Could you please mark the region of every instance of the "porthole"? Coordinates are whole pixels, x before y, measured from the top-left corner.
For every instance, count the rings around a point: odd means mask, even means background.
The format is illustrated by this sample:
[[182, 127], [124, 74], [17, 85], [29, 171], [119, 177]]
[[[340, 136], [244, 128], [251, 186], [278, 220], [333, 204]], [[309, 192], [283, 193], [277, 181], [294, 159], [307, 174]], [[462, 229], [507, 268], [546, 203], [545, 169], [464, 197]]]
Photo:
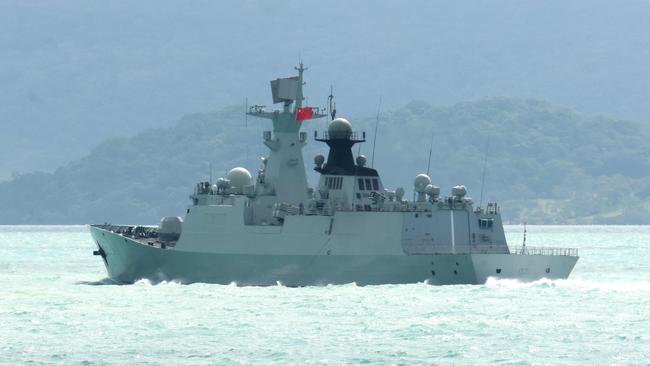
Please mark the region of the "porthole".
[[459, 271], [455, 270], [453, 271], [456, 276], [458, 273], [458, 272]]
[[432, 276], [435, 276], [435, 272], [433, 269], [431, 272]]
[[499, 267], [497, 270], [496, 268], [496, 273], [499, 274], [501, 273], [501, 269]]
[[546, 268], [546, 272], [547, 274], [550, 273], [550, 268]]

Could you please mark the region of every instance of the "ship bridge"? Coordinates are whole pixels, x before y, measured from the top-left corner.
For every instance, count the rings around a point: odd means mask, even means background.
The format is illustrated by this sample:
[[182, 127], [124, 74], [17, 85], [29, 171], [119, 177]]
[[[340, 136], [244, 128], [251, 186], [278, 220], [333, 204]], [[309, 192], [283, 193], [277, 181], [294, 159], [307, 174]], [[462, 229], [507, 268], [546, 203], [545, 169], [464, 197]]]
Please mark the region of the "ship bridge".
[[315, 166], [314, 170], [321, 174], [318, 187], [319, 192], [323, 198], [326, 197], [333, 200], [339, 209], [360, 210], [370, 210], [372, 201], [385, 191], [377, 170], [365, 166], [367, 158], [360, 154], [355, 160], [351, 149], [355, 144], [365, 142], [365, 131], [360, 135], [353, 130], [350, 122], [343, 118], [335, 118], [330, 123], [327, 130], [319, 135], [315, 132], [314, 140], [326, 143], [329, 148], [327, 160], [321, 155], [317, 155], [314, 160]]

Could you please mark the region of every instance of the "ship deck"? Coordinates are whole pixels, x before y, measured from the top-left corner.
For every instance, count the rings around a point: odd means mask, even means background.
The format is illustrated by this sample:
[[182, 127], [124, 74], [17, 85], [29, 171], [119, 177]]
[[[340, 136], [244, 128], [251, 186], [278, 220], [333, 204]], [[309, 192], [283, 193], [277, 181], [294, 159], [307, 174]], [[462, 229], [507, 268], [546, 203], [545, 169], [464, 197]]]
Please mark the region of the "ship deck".
[[[165, 249], [167, 247], [173, 247], [176, 242], [162, 242], [159, 237], [157, 226], [129, 225], [95, 224], [90, 226], [105, 230], [126, 237], [144, 245]], [[562, 256], [579, 257], [578, 248], [550, 247], [542, 247], [520, 246], [518, 247], [509, 247], [509, 254], [518, 255], [533, 255], [556, 256]]]
[[176, 243], [167, 243], [160, 240], [157, 226], [135, 225], [116, 225], [105, 223], [107, 224], [94, 224], [90, 226], [111, 232], [125, 237], [135, 241], [141, 244], [163, 249], [169, 246], [172, 246]]

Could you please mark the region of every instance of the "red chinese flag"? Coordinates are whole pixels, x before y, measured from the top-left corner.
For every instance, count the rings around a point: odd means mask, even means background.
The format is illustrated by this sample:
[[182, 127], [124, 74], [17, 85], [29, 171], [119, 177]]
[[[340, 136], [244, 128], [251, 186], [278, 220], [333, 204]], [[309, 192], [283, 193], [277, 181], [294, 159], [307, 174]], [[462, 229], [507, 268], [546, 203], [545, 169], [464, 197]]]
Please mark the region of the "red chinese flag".
[[313, 116], [313, 111], [312, 107], [303, 107], [301, 108], [297, 108], [296, 115], [296, 120], [299, 121], [312, 118]]

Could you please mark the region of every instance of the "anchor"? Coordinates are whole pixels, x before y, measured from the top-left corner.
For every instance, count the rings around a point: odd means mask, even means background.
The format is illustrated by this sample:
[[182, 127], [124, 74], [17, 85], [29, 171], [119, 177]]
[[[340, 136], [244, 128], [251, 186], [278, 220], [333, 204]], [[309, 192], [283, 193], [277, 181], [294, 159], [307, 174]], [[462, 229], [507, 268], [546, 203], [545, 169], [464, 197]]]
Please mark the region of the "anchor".
[[107, 255], [106, 253], [101, 246], [100, 246], [98, 242], [97, 245], [99, 249], [93, 251], [93, 255], [97, 255], [101, 256], [106, 266], [108, 266], [107, 259], [106, 260]]

